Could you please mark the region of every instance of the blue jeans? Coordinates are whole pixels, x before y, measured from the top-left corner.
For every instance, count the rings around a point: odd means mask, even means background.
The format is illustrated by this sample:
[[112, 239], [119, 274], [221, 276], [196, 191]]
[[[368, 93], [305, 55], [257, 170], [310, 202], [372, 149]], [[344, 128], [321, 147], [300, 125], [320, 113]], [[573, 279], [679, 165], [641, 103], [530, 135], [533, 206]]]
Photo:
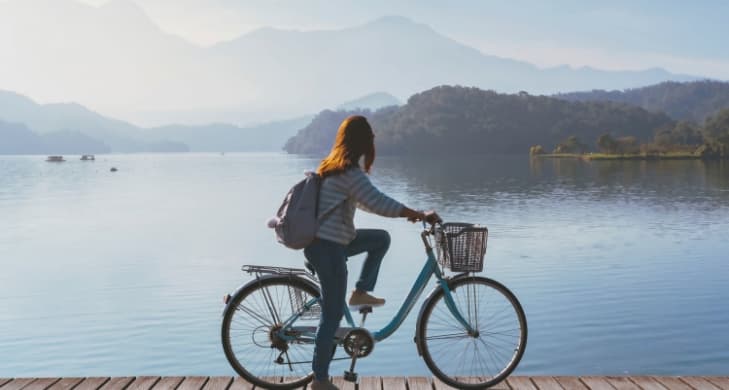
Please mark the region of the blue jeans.
[[304, 249], [304, 253], [308, 261], [313, 267], [319, 278], [321, 289], [321, 316], [315, 340], [315, 347], [312, 367], [316, 380], [327, 380], [329, 376], [329, 366], [334, 345], [333, 338], [344, 313], [348, 271], [346, 262], [348, 257], [368, 252], [355, 288], [371, 292], [374, 289], [382, 260], [390, 245], [390, 237], [388, 231], [372, 229], [357, 229], [355, 238], [348, 246], [326, 240], [318, 239]]

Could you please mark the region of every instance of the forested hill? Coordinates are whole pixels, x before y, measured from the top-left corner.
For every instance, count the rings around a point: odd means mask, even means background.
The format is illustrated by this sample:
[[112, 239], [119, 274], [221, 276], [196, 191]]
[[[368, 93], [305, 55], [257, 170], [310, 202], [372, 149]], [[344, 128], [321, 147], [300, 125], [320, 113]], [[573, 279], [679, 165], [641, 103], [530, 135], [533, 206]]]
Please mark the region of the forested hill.
[[556, 97], [572, 101], [610, 101], [626, 103], [642, 107], [650, 111], [663, 111], [674, 119], [691, 121], [700, 123], [710, 116], [725, 108], [729, 108], [729, 82], [710, 81], [680, 82], [667, 82], [645, 87], [618, 91], [592, 90], [594, 91], [569, 93], [554, 95]]
[[374, 112], [336, 111], [323, 111], [306, 127], [288, 141], [284, 148], [289, 153], [322, 155], [330, 149], [339, 123], [348, 115], [363, 114], [368, 117], [375, 130], [377, 151], [381, 154], [439, 154], [526, 153], [532, 145], [539, 144], [550, 149], [570, 136], [576, 136], [586, 145], [595, 145], [599, 136], [608, 133], [614, 136], [634, 136], [641, 141], [652, 140], [656, 131], [673, 125], [673, 121], [663, 113], [652, 113], [640, 108], [620, 103], [568, 101], [552, 97], [522, 94], [504, 94], [472, 88], [453, 86], [440, 86], [412, 96], [404, 106], [385, 108]]

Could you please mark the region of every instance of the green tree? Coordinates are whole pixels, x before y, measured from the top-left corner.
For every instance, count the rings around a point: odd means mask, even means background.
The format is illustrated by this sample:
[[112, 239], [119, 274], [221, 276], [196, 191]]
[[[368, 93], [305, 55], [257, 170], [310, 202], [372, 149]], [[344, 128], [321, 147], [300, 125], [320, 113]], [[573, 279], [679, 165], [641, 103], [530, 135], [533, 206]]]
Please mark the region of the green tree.
[[688, 145], [700, 145], [704, 142], [704, 138], [699, 128], [691, 122], [681, 121], [671, 128], [666, 127], [659, 130], [654, 137], [654, 142], [658, 145], [669, 147], [679, 145], [683, 146]]
[[616, 140], [609, 134], [602, 134], [597, 140], [597, 145], [599, 150], [605, 153], [617, 153], [618, 144]]
[[621, 137], [616, 140], [617, 144], [617, 149], [618, 153], [628, 154], [639, 153], [640, 147], [635, 136], [627, 136], [625, 137]]
[[729, 145], [729, 108], [728, 108], [721, 111], [716, 115], [708, 119], [705, 123], [703, 130], [704, 134], [709, 140], [717, 143]]
[[579, 140], [576, 136], [569, 136], [566, 140], [556, 146], [554, 153], [558, 153], [579, 154], [585, 153], [588, 149], [587, 145], [583, 144]]
[[707, 141], [703, 148], [697, 151], [699, 153], [705, 157], [729, 157], [729, 109], [724, 109], [717, 114], [706, 121], [703, 129], [703, 133]]

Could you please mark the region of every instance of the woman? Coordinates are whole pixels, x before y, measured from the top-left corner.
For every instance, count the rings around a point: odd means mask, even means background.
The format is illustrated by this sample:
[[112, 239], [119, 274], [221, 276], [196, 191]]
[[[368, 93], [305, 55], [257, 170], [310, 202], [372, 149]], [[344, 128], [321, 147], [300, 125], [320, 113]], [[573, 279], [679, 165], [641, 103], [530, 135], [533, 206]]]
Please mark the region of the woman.
[[[333, 337], [343, 315], [347, 281], [347, 258], [367, 251], [367, 255], [355, 288], [350, 297], [349, 304], [353, 306], [366, 305], [383, 305], [385, 300], [368, 294], [374, 289], [382, 259], [389, 248], [390, 237], [387, 231], [371, 229], [355, 229], [353, 220], [356, 208], [387, 217], [404, 217], [413, 222], [424, 219], [435, 220], [438, 216], [433, 212], [426, 214], [409, 208], [384, 194], [374, 187], [367, 176], [375, 159], [374, 134], [365, 116], [350, 116], [343, 121], [339, 128], [331, 152], [319, 165], [317, 172], [324, 178], [319, 196], [319, 210], [325, 218], [320, 225], [316, 240], [305, 249], [305, 256], [318, 275], [321, 287], [321, 316], [316, 338], [313, 362], [314, 379], [311, 388], [315, 390], [324, 389], [338, 389], [329, 380], [329, 367], [333, 345]], [[359, 162], [363, 158], [363, 167]]]

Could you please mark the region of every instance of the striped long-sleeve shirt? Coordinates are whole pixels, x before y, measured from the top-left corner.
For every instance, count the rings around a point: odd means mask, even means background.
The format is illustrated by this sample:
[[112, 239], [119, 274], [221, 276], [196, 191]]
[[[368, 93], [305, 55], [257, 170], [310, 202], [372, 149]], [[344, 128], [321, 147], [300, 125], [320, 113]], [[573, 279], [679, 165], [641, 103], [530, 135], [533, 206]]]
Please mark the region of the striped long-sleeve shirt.
[[387, 217], [398, 217], [403, 207], [401, 203], [387, 196], [376, 188], [362, 169], [358, 167], [353, 167], [340, 174], [329, 176], [323, 181], [319, 198], [319, 216], [325, 216], [318, 230], [317, 237], [345, 245], [349, 244], [355, 237], [356, 233], [353, 220], [356, 208], [360, 208], [366, 211]]

